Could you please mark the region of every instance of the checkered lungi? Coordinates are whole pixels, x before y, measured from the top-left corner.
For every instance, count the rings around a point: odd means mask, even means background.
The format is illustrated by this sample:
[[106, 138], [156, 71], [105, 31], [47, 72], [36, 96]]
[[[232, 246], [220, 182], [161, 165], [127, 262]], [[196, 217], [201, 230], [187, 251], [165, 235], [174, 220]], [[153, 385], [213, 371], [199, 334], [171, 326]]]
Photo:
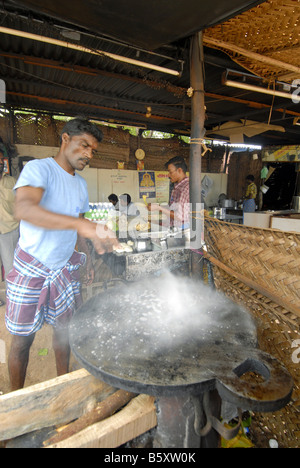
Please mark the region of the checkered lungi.
[[36, 259], [21, 249], [18, 244], [16, 249], [13, 268], [7, 278], [7, 294], [5, 323], [9, 332], [15, 335], [21, 335], [25, 336], [33, 334], [41, 328], [44, 322], [54, 326], [67, 326], [74, 312], [82, 304], [79, 276], [80, 278], [79, 267], [85, 263], [86, 255], [75, 251], [63, 269], [50, 270]]

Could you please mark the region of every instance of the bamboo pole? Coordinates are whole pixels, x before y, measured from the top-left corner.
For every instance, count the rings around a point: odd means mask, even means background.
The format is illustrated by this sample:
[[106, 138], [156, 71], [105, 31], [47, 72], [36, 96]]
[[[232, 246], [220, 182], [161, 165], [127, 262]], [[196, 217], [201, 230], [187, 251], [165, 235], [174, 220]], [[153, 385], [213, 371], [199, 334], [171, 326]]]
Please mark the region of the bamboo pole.
[[234, 44], [225, 42], [208, 36], [204, 36], [203, 43], [209, 46], [209, 45], [220, 48], [226, 49], [244, 56], [256, 61], [273, 66], [299, 74], [300, 74], [300, 67], [263, 55], [245, 49]]

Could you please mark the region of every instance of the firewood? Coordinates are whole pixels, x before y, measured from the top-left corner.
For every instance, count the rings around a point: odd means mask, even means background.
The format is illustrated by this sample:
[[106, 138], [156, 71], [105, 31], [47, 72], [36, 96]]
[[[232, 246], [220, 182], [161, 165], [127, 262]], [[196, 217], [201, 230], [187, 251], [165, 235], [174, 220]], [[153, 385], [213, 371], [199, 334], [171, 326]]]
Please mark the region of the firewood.
[[89, 426], [95, 423], [105, 419], [112, 415], [126, 404], [133, 398], [137, 395], [123, 390], [119, 390], [114, 393], [103, 401], [98, 403], [94, 409], [79, 418], [75, 421], [71, 423], [61, 430], [57, 429], [57, 433], [48, 440], [44, 441], [43, 445], [48, 446], [66, 439], [79, 432]]

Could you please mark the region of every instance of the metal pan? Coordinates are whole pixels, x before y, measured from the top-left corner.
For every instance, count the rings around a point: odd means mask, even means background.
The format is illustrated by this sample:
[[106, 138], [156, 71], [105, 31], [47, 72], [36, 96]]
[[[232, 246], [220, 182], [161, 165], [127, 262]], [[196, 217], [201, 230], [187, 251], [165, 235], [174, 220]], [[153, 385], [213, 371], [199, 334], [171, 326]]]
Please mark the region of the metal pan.
[[[90, 299], [77, 311], [72, 320], [70, 330], [71, 350], [80, 363], [96, 377], [113, 386], [131, 391], [159, 396], [174, 396], [188, 393], [196, 395], [216, 388], [222, 398], [242, 408], [258, 411], [272, 411], [280, 409], [289, 401], [293, 385], [290, 375], [273, 357], [257, 349], [256, 327], [248, 312], [202, 284], [196, 283], [180, 278], [178, 284], [173, 277], [168, 282], [161, 278], [145, 282], [137, 282], [98, 295]], [[243, 375], [248, 372], [259, 374], [261, 381], [252, 380], [248, 382], [243, 379]]]

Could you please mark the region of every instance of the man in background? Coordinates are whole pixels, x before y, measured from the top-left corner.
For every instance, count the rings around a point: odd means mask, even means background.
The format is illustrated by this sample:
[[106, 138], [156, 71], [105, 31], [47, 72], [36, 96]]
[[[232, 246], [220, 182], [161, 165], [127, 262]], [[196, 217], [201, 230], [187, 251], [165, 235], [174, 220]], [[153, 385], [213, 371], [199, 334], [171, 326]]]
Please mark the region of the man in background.
[[189, 227], [190, 210], [189, 179], [187, 176], [187, 166], [183, 158], [178, 156], [171, 159], [165, 165], [168, 171], [168, 176], [173, 187], [168, 208], [157, 204], [148, 204], [148, 211], [159, 211], [166, 215], [169, 218], [171, 226], [175, 226], [181, 229]]
[[257, 196], [257, 188], [254, 182], [254, 176], [250, 174], [246, 177], [247, 187], [245, 197], [243, 204], [243, 210], [244, 214], [246, 212], [250, 213], [251, 212], [255, 212], [256, 207], [256, 203], [255, 200]]
[[[5, 173], [5, 158], [3, 150], [0, 147], [0, 255], [6, 278], [13, 266], [14, 253], [19, 237], [19, 223], [14, 216], [14, 195], [13, 188], [16, 182], [14, 178]], [[4, 300], [0, 297], [0, 306], [4, 306]]]

